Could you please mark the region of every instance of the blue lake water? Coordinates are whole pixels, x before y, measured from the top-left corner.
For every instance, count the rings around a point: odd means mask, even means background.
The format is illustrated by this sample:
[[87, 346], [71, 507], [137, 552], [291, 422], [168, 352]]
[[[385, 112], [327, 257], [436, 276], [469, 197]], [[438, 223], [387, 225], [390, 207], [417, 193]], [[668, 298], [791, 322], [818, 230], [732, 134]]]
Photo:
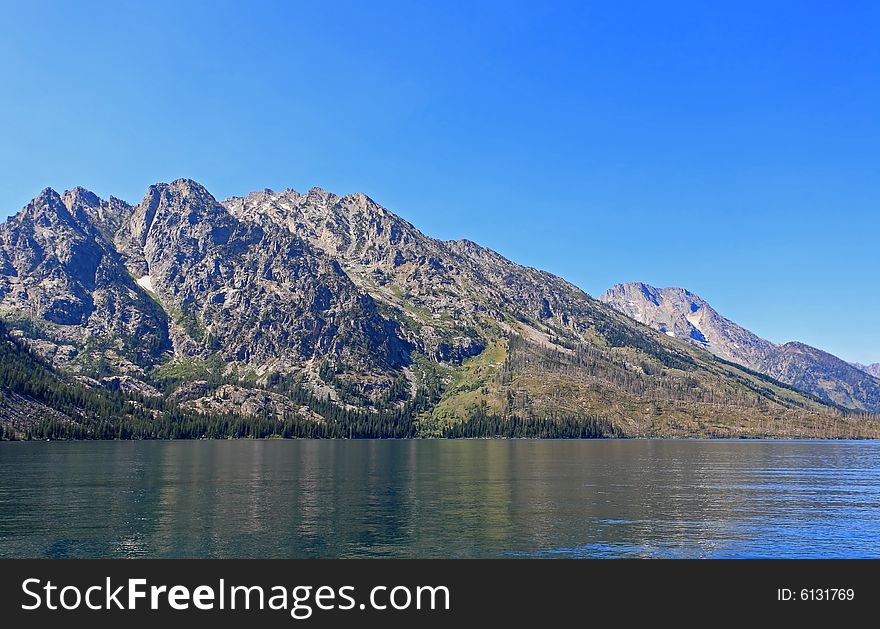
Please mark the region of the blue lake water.
[[0, 443], [0, 557], [246, 557], [325, 558], [348, 557], [880, 557], [880, 443], [827, 441], [528, 441], [524, 440], [412, 441], [239, 441]]

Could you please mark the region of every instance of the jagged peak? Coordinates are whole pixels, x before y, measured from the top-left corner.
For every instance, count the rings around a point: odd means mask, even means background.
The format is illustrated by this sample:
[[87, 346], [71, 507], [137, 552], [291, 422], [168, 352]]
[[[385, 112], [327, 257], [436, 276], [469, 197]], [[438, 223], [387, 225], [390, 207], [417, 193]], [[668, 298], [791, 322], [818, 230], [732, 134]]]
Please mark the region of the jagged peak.
[[171, 185], [177, 187], [196, 187], [204, 189], [204, 186], [198, 182], [190, 178], [178, 178], [171, 182]]
[[70, 190], [66, 190], [62, 196], [63, 201], [66, 207], [71, 210], [78, 205], [82, 205], [93, 208], [99, 206], [101, 202], [100, 197], [93, 192], [81, 186], [77, 186]]
[[305, 203], [319, 201], [326, 205], [334, 203], [340, 203], [354, 206], [361, 209], [374, 211], [381, 215], [392, 214], [367, 194], [362, 192], [357, 192], [340, 195], [329, 191], [319, 186], [313, 186], [304, 193], [300, 194], [297, 190], [288, 187], [278, 192], [268, 188], [258, 191], [252, 191], [243, 196], [233, 196], [225, 199], [224, 203], [244, 200], [254, 202], [267, 200], [288, 199], [297, 200], [302, 199]]
[[617, 283], [609, 289], [599, 298], [604, 301], [612, 299], [615, 294], [623, 294], [640, 293], [644, 298], [658, 306], [662, 300], [677, 297], [686, 300], [698, 309], [710, 306], [705, 300], [697, 294], [685, 288], [672, 286], [659, 288], [647, 283], [639, 281]]
[[600, 301], [606, 302], [612, 300], [614, 295], [635, 293], [640, 294], [647, 300], [659, 307], [662, 296], [662, 290], [644, 282], [636, 281], [619, 283], [614, 285], [605, 291], [600, 297]]
[[61, 196], [57, 191], [50, 187], [45, 187], [32, 201], [32, 203], [37, 202], [41, 203], [45, 203], [51, 201], [61, 201]]
[[156, 183], [149, 186], [141, 204], [155, 205], [164, 197], [177, 198], [185, 202], [194, 202], [198, 205], [213, 206], [217, 204], [216, 200], [206, 187], [192, 179], [181, 178], [168, 183]]
[[133, 242], [137, 242], [144, 245], [157, 217], [157, 213], [164, 216], [186, 214], [222, 216], [224, 220], [231, 220], [231, 215], [210, 193], [202, 184], [187, 178], [180, 178], [169, 183], [159, 182], [149, 186], [143, 199], [134, 210], [129, 223], [129, 234]]
[[261, 191], [253, 191], [248, 193], [244, 196], [235, 196], [225, 199], [223, 203], [246, 200], [244, 201], [258, 202], [267, 200], [284, 199], [297, 199], [302, 196], [295, 190], [291, 188], [287, 188], [281, 191], [275, 191], [269, 188], [265, 188]]
[[23, 210], [19, 216], [24, 217], [36, 218], [40, 216], [63, 218], [66, 220], [73, 220], [68, 209], [63, 202], [61, 195], [51, 187], [45, 187]]
[[111, 206], [116, 205], [127, 207], [131, 207], [131, 204], [124, 200], [112, 195], [108, 196], [108, 202]]
[[361, 192], [356, 192], [342, 196], [341, 200], [345, 202], [349, 202], [362, 209], [385, 210], [382, 207], [366, 194]]
[[640, 281], [630, 281], [616, 284], [608, 290], [619, 290], [628, 291], [633, 290], [641, 292], [658, 292], [661, 290], [648, 283]]
[[197, 193], [198, 194], [205, 194], [211, 196], [206, 187], [200, 183], [192, 179], [186, 178], [179, 178], [169, 183], [160, 182], [149, 186], [148, 190], [154, 190], [158, 191], [171, 190], [185, 194]]
[[67, 193], [72, 193], [84, 195], [89, 195], [97, 197], [97, 195], [92, 191], [82, 186], [75, 186], [74, 188], [64, 192]]
[[322, 188], [317, 186], [312, 186], [303, 196], [310, 199], [315, 198], [325, 200], [338, 198], [336, 195]]
[[660, 296], [660, 291], [655, 287], [649, 284], [642, 282], [638, 282], [633, 286], [648, 298], [656, 301]]

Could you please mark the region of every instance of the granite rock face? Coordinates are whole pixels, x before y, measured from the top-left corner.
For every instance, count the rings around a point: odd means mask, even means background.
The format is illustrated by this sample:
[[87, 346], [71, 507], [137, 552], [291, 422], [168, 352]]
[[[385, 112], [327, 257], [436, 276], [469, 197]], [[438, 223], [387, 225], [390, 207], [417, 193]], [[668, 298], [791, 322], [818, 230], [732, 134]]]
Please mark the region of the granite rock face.
[[788, 384], [830, 403], [853, 409], [880, 413], [880, 381], [871, 375], [869, 369], [861, 370], [828, 353], [802, 343], [794, 342], [778, 345], [764, 339], [724, 317], [697, 295], [681, 288], [658, 288], [642, 283], [627, 283], [614, 286], [601, 296], [600, 300], [639, 322], [646, 324], [671, 337], [682, 339], [707, 350], [722, 358], [737, 363]]

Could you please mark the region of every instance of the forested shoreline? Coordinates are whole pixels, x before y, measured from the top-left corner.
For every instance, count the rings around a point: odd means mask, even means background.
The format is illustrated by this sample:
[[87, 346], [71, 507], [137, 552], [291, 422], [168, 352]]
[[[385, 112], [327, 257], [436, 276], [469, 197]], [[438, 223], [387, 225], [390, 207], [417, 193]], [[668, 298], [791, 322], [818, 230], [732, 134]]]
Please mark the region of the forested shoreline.
[[[347, 407], [315, 394], [297, 380], [277, 373], [265, 381], [264, 390], [290, 401], [293, 409], [279, 415], [267, 407], [260, 416], [237, 413], [202, 413], [181, 405], [165, 396], [147, 396], [99, 387], [91, 387], [61, 375], [0, 328], [4, 342], [0, 342], [0, 440], [128, 440], [235, 439], [401, 439], [429, 438], [450, 439], [488, 438], [581, 439], [647, 437], [668, 435], [629, 434], [619, 425], [595, 413], [576, 416], [563, 412], [547, 417], [524, 416], [517, 413], [497, 414], [484, 404], [472, 406], [461, 420], [438, 423], [430, 412], [444, 394], [442, 377], [427, 370], [415, 391], [405, 396], [402, 383], [374, 408]], [[779, 437], [775, 432], [745, 435], [718, 430], [699, 435], [677, 435], [721, 438], [734, 437]], [[790, 437], [865, 438], [871, 434], [823, 433]], [[218, 379], [209, 386], [220, 386], [225, 383]]]
[[350, 439], [414, 438], [418, 437], [451, 438], [505, 437], [512, 438], [593, 438], [625, 436], [608, 422], [598, 417], [539, 419], [504, 418], [488, 414], [485, 408], [476, 408], [469, 420], [453, 425], [426, 429], [421, 418], [441, 396], [442, 384], [436, 379], [429, 379], [407, 400], [401, 403], [391, 399], [375, 410], [345, 408], [315, 395], [296, 382], [280, 376], [269, 378], [265, 389], [281, 395], [323, 417], [321, 421], [304, 418], [294, 413], [285, 413], [283, 417], [249, 416], [231, 413], [203, 414], [159, 398], [85, 386], [77, 382], [63, 379], [22, 345], [9, 338], [0, 327], [5, 338], [0, 347], [0, 414], [19, 415], [0, 425], [0, 440], [138, 440], [275, 438]]

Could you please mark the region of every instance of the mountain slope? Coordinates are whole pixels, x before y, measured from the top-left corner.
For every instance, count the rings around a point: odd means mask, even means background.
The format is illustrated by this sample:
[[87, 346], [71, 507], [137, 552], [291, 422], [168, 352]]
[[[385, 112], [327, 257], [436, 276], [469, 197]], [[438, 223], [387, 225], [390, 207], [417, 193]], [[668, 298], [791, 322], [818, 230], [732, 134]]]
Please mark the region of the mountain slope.
[[672, 337], [684, 339], [721, 357], [777, 379], [830, 403], [858, 410], [880, 413], [880, 381], [835, 356], [804, 344], [795, 342], [777, 345], [758, 336], [722, 316], [697, 295], [680, 288], [657, 288], [641, 283], [629, 283], [613, 286], [599, 299], [632, 318]]
[[58, 437], [95, 438], [121, 438], [160, 436], [154, 429], [161, 422], [167, 427], [190, 417], [186, 414], [175, 411], [167, 412], [160, 400], [131, 397], [119, 391], [111, 391], [101, 387], [90, 387], [58, 373], [30, 352], [19, 334], [11, 333], [0, 322], [0, 425], [3, 429], [1, 436], [8, 438], [54, 438]]
[[[382, 436], [868, 436], [878, 430], [875, 421], [854, 417], [778, 381], [719, 358], [699, 345], [653, 331], [595, 299], [561, 278], [517, 264], [470, 241], [436, 241], [362, 194], [337, 196], [317, 188], [306, 193], [265, 191], [219, 202], [193, 180], [151, 185], [142, 202], [133, 206], [79, 189], [59, 195], [49, 190], [0, 228], [0, 311], [21, 346], [50, 363], [66, 385], [130, 396], [138, 403], [194, 413], [186, 431], [151, 425], [149, 434], [267, 435]], [[237, 417], [233, 433], [228, 420], [200, 424], [199, 413]]]

